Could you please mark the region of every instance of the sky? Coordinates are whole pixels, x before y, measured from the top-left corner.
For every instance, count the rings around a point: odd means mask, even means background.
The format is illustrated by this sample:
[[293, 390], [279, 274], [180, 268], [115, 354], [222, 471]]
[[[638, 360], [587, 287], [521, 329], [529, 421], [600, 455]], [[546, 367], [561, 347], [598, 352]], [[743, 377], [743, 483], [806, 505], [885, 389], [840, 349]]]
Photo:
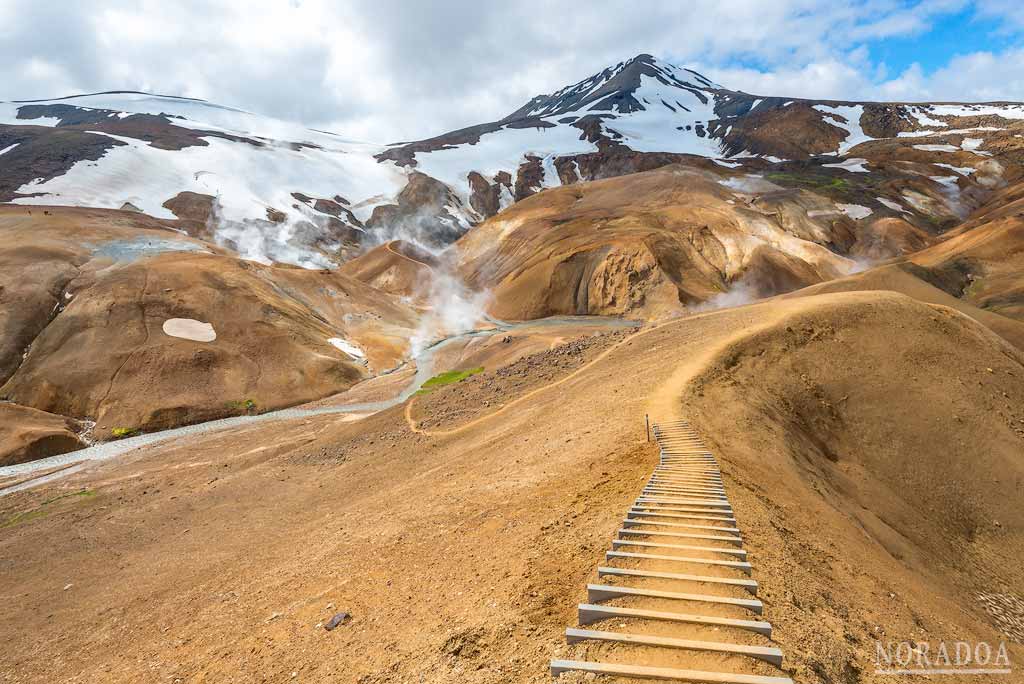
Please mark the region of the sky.
[[551, 92], [642, 52], [697, 70], [728, 88], [759, 94], [824, 99], [877, 100], [1024, 100], [1024, 3], [1019, 0], [865, 0], [861, 2], [794, 0], [671, 0], [563, 2], [528, 0], [500, 3], [460, 0], [421, 2], [414, 0], [94, 0], [78, 3], [0, 0], [0, 100], [47, 98], [107, 90], [136, 90], [200, 98], [377, 143], [413, 140], [505, 116], [536, 94]]

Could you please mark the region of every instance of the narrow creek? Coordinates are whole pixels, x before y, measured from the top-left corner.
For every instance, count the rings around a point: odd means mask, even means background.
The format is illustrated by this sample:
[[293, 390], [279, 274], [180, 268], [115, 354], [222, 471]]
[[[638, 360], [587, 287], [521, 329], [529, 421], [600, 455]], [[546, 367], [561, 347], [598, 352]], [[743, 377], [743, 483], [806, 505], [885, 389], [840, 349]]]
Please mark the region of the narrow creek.
[[[87, 448], [21, 464], [0, 467], [0, 477], [23, 477], [15, 483], [0, 489], [0, 496], [37, 486], [69, 475], [82, 469], [92, 462], [108, 460], [137, 449], [177, 438], [198, 435], [249, 424], [330, 414], [375, 413], [403, 403], [422, 387], [425, 382], [435, 375], [434, 360], [436, 353], [449, 345], [476, 337], [487, 337], [526, 328], [592, 325], [613, 329], [639, 327], [640, 323], [620, 318], [591, 316], [560, 316], [512, 323], [488, 318], [493, 327], [465, 332], [442, 338], [423, 350], [414, 360], [416, 372], [409, 384], [395, 397], [381, 401], [316, 408], [291, 407], [256, 415], [235, 416], [97, 444]], [[407, 362], [387, 372], [392, 373], [406, 367]], [[45, 472], [42, 476], [31, 477], [32, 473]]]

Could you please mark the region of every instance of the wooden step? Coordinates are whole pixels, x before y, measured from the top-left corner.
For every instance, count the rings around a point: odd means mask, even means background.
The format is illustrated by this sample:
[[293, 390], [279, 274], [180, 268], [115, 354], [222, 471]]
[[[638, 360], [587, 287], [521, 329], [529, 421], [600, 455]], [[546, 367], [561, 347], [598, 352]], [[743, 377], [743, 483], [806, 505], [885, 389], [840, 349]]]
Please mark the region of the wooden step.
[[693, 465], [718, 466], [717, 460], [710, 455], [663, 453], [659, 459], [658, 466], [682, 466]]
[[611, 560], [615, 558], [620, 558], [644, 560], [655, 560], [671, 562], [677, 562], [689, 564], [715, 566], [738, 570], [748, 575], [752, 575], [752, 567], [750, 563], [743, 561], [727, 561], [687, 557], [617, 551], [606, 551], [606, 560]]
[[688, 614], [591, 604], [578, 604], [578, 621], [581, 626], [609, 618], [626, 617], [712, 626], [731, 627], [758, 633], [770, 638], [772, 629], [770, 622]]
[[712, 595], [675, 592], [624, 586], [587, 584], [589, 603], [598, 603], [613, 598], [628, 596], [635, 596], [708, 603], [714, 603], [732, 605], [747, 609], [758, 615], [763, 613], [763, 603], [757, 599], [744, 599]]
[[662, 457], [659, 461], [659, 465], [674, 466], [702, 465], [707, 466], [717, 466], [718, 464], [716, 460], [712, 458], [690, 457], [670, 457]]
[[684, 448], [680, 447], [667, 447], [662, 446], [661, 451], [662, 455], [673, 456], [696, 456], [700, 455], [713, 456], [712, 452], [706, 449], [689, 447]]
[[623, 577], [640, 577], [702, 583], [728, 585], [742, 588], [754, 595], [757, 595], [758, 584], [756, 580], [748, 579], [706, 576], [631, 568], [602, 567], [597, 568], [598, 577], [610, 576]]
[[630, 527], [640, 525], [673, 528], [679, 529], [680, 528], [713, 531], [722, 534], [728, 533], [735, 534], [739, 539], [740, 529], [733, 527], [726, 527], [685, 523], [643, 520], [636, 518], [627, 518], [622, 521], [623, 527]]
[[724, 492], [724, 487], [722, 483], [686, 481], [681, 482], [673, 479], [667, 479], [656, 476], [652, 476], [645, 485], [647, 487], [655, 487], [671, 489], [684, 489], [701, 491]]
[[718, 471], [718, 464], [713, 461], [664, 461], [657, 464], [660, 466], [666, 466], [684, 468], [695, 468], [699, 467], [708, 468], [713, 468]]
[[643, 494], [662, 494], [692, 496], [699, 496], [707, 498], [720, 499], [725, 499], [726, 497], [723, 490], [718, 490], [698, 488], [675, 487], [656, 485], [647, 485], [642, 491]]
[[783, 655], [780, 649], [772, 647], [765, 647], [707, 641], [681, 639], [638, 634], [632, 634], [572, 628], [567, 628], [566, 633], [566, 641], [570, 644], [588, 640], [698, 651], [715, 652], [732, 655], [745, 656], [765, 661], [778, 667], [782, 667]]
[[717, 495], [723, 495], [726, 493], [723, 487], [714, 485], [710, 485], [665, 483], [656, 481], [646, 484], [644, 489], [650, 489], [665, 490], [670, 492], [693, 493], [698, 494], [705, 493]]
[[619, 529], [618, 534], [623, 535], [644, 536], [678, 538], [693, 539], [705, 541], [720, 541], [739, 545], [743, 544], [741, 537], [731, 536], [670, 532], [629, 529]]
[[669, 459], [686, 460], [715, 460], [714, 455], [700, 444], [688, 445], [678, 445], [660, 444], [660, 460], [664, 461]]
[[715, 500], [692, 498], [683, 498], [667, 496], [641, 496], [636, 501], [645, 501], [693, 505], [703, 505], [728, 508], [729, 506], [728, 502], [722, 502]]
[[671, 503], [667, 503], [648, 499], [639, 499], [633, 504], [632, 508], [637, 509], [645, 509], [665, 511], [684, 512], [695, 512], [731, 516], [734, 511], [729, 507], [689, 506]]
[[[683, 509], [668, 507], [661, 507], [649, 505], [634, 505], [627, 513], [631, 518], [633, 513], [642, 516], [650, 516], [677, 519], [713, 521], [732, 524], [736, 524], [736, 519], [731, 516], [731, 512], [718, 509], [694, 513], [688, 512], [684, 513], [678, 512]], [[713, 513], [724, 513], [726, 515], [709, 515], [705, 513]]]
[[[647, 498], [652, 497], [660, 497], [664, 496], [675, 497], [681, 496], [688, 497], [700, 497], [704, 499], [709, 499], [726, 503], [729, 503], [727, 496], [718, 493], [706, 492], [681, 492], [676, 490], [654, 489], [645, 488], [641, 493], [641, 497]], [[706, 505], [701, 507], [707, 508]]]
[[675, 513], [666, 513], [654, 512], [649, 509], [645, 510], [631, 510], [626, 514], [630, 518], [640, 519], [649, 517], [666, 518], [679, 520], [683, 519], [690, 520], [714, 521], [735, 524], [737, 519], [730, 517], [723, 517], [693, 514]]
[[695, 475], [683, 473], [673, 473], [655, 470], [652, 474], [648, 481], [654, 481], [670, 483], [697, 484], [708, 484], [720, 486], [723, 484], [721, 474], [699, 474]]
[[723, 480], [720, 476], [712, 475], [701, 475], [671, 474], [655, 472], [652, 476], [649, 481], [687, 485], [697, 485], [724, 486]]
[[699, 477], [708, 477], [712, 478], [721, 476], [721, 471], [715, 467], [684, 468], [678, 467], [659, 467], [654, 470], [654, 474], [660, 474], [676, 476]]
[[640, 679], [654, 679], [690, 682], [705, 684], [794, 684], [792, 678], [784, 677], [720, 673], [679, 669], [565, 660], [552, 660], [550, 666], [551, 675], [556, 678], [563, 673], [573, 671]]
[[659, 482], [652, 482], [645, 485], [645, 489], [664, 490], [662, 491], [696, 494], [698, 495], [705, 493], [715, 495], [725, 495], [725, 490], [720, 486], [715, 486], [670, 484]]
[[720, 470], [717, 464], [712, 462], [704, 463], [681, 463], [665, 462], [656, 466], [654, 473], [679, 474], [710, 473], [713, 475], [720, 475]]
[[747, 551], [740, 549], [731, 549], [716, 547], [710, 547], [690, 545], [670, 544], [665, 543], [636, 541], [632, 540], [616, 539], [611, 542], [614, 549], [623, 546], [638, 546], [648, 548], [660, 548], [675, 549], [695, 551], [702, 551], [712, 553], [720, 553], [726, 555], [734, 556], [745, 559], [747, 556]]
[[[697, 469], [705, 472], [701, 473], [697, 473], [697, 476], [708, 477], [721, 477], [721, 472], [717, 465], [713, 463], [707, 464], [691, 464], [701, 467], [695, 468], [688, 467], [682, 468], [677, 464], [661, 464], [655, 467], [652, 473], [651, 477], [691, 477], [695, 476], [692, 470]], [[709, 475], [706, 471], [710, 471]]]

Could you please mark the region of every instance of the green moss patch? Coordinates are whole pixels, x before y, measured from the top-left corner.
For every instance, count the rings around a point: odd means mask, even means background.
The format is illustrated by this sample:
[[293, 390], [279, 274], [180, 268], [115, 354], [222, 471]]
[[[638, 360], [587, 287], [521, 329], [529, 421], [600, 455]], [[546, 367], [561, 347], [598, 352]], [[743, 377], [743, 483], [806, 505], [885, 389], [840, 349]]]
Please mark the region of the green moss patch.
[[49, 513], [48, 506], [58, 501], [70, 498], [92, 498], [97, 494], [94, 490], [84, 489], [79, 491], [67, 493], [43, 501], [40, 505], [33, 509], [16, 514], [12, 516], [0, 524], [0, 528], [10, 527], [20, 523], [43, 517]]
[[846, 179], [820, 174], [799, 174], [779, 172], [772, 172], [765, 175], [767, 179], [780, 185], [839, 191], [845, 191], [850, 187]]
[[469, 369], [446, 371], [427, 380], [416, 394], [426, 394], [438, 387], [455, 383], [476, 374], [480, 373], [484, 371], [483, 366]]

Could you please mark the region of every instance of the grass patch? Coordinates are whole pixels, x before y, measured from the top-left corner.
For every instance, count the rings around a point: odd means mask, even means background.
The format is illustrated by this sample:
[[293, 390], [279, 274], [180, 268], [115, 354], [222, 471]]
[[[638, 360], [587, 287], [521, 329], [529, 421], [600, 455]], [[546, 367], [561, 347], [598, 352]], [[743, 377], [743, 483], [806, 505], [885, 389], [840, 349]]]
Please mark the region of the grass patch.
[[251, 399], [244, 399], [246, 400], [232, 401], [227, 402], [227, 407], [234, 410], [252, 412], [256, 410], [257, 406], [256, 402]]
[[97, 494], [94, 490], [84, 489], [83, 490], [63, 494], [44, 501], [37, 507], [28, 511], [16, 514], [0, 524], [0, 528], [6, 528], [24, 522], [43, 517], [48, 514], [47, 506], [61, 500], [74, 497], [89, 498], [93, 497]]
[[785, 185], [837, 191], [845, 191], [850, 187], [846, 179], [830, 176], [813, 174], [798, 174], [779, 172], [769, 172], [765, 177], [769, 180], [778, 184]]
[[417, 392], [417, 394], [426, 394], [438, 387], [458, 382], [473, 375], [480, 373], [484, 371], [483, 367], [470, 368], [472, 369], [446, 371], [427, 380]]
[[111, 433], [114, 438], [123, 438], [132, 436], [138, 434], [139, 430], [137, 428], [123, 427], [114, 427]]

